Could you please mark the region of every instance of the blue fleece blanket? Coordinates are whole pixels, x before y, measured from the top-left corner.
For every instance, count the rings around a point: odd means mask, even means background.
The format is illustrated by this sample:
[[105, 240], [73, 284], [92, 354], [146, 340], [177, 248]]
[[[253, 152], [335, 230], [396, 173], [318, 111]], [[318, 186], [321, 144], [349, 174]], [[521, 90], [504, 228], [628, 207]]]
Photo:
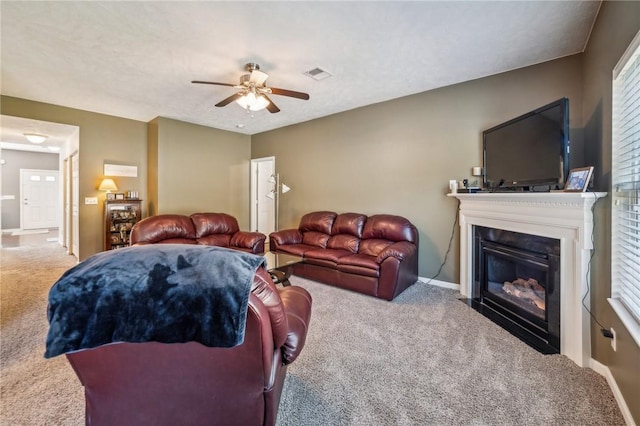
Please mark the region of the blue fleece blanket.
[[67, 271], [50, 289], [48, 315], [50, 326], [47, 338], [45, 357], [49, 358], [69, 352], [115, 342], [142, 342], [153, 341], [167, 343], [195, 341], [211, 347], [232, 347], [243, 343], [249, 295], [256, 269], [264, 263], [264, 257], [217, 247], [173, 244], [135, 246], [96, 254]]

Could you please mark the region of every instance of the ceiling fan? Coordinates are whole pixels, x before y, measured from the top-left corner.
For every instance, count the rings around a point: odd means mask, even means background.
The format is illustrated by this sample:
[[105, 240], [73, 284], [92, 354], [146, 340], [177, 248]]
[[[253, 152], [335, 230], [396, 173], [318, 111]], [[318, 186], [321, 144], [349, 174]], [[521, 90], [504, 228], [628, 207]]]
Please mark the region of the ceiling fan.
[[280, 110], [267, 95], [275, 95], [286, 96], [306, 100], [310, 99], [307, 93], [265, 86], [265, 82], [269, 75], [259, 70], [260, 66], [256, 63], [247, 63], [244, 68], [250, 73], [241, 75], [239, 84], [235, 84], [203, 81], [192, 81], [192, 83], [217, 85], [233, 87], [240, 90], [237, 93], [222, 100], [215, 105], [217, 107], [223, 107], [234, 101], [238, 103], [249, 112], [256, 111], [266, 108], [271, 113], [278, 113]]

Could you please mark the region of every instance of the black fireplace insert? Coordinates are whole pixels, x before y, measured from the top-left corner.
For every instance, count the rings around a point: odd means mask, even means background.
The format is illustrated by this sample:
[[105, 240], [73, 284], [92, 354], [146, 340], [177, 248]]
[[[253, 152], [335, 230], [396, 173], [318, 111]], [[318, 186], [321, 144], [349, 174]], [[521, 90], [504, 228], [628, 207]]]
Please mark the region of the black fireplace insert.
[[545, 354], [560, 352], [560, 241], [556, 239], [498, 229], [474, 226], [474, 257], [473, 261], [474, 281], [472, 298], [467, 301], [471, 306], [531, 346]]

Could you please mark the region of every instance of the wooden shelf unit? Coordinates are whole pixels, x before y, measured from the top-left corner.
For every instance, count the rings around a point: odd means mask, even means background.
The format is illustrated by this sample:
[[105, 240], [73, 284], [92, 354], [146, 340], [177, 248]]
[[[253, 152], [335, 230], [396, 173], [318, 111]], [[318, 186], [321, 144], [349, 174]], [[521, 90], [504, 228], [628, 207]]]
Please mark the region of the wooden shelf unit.
[[127, 199], [123, 200], [105, 200], [105, 240], [104, 244], [105, 250], [111, 250], [129, 246], [129, 238], [132, 227], [141, 219], [141, 204], [142, 200], [136, 199]]

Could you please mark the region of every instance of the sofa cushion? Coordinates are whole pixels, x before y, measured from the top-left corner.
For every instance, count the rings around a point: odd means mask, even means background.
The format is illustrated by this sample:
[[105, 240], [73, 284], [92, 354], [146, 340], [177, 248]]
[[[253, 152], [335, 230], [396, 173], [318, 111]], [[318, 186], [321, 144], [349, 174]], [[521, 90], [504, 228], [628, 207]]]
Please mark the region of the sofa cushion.
[[303, 257], [304, 253], [308, 251], [317, 249], [317, 246], [312, 246], [304, 244], [286, 244], [288, 245], [279, 246], [278, 252], [283, 252], [292, 254], [298, 256]]
[[384, 239], [392, 241], [408, 241], [416, 244], [418, 240], [418, 235], [417, 230], [414, 225], [405, 218], [398, 216], [382, 214], [370, 216], [366, 221], [362, 235], [362, 239]]
[[239, 231], [238, 221], [232, 216], [224, 213], [195, 213], [190, 216], [195, 228], [196, 238], [201, 238], [208, 235], [215, 234], [234, 234]]
[[379, 255], [384, 249], [393, 244], [393, 242], [388, 240], [380, 239], [365, 239], [361, 240], [358, 253], [366, 255], [375, 257]]
[[355, 213], [343, 213], [336, 216], [331, 231], [332, 235], [345, 234], [351, 235], [361, 238], [364, 225], [367, 219], [366, 215]]
[[304, 253], [305, 261], [309, 261], [311, 263], [312, 260], [323, 260], [333, 262], [331, 263], [336, 264], [340, 258], [354, 254], [354, 253], [345, 250], [325, 249], [317, 249], [313, 250], [310, 250]]
[[224, 247], [229, 247], [231, 238], [231, 235], [225, 234], [211, 234], [198, 238], [197, 242], [201, 245], [215, 246]]
[[352, 253], [357, 253], [359, 248], [360, 239], [354, 236], [350, 235], [341, 234], [339, 235], [334, 235], [330, 237], [327, 243], [327, 248], [330, 249], [344, 250], [348, 251]]
[[308, 232], [303, 232], [303, 238], [302, 243], [306, 245], [325, 248], [329, 239], [329, 235], [319, 232], [310, 231]]
[[334, 212], [324, 211], [314, 212], [304, 215], [301, 219], [298, 230], [302, 232], [313, 231], [331, 235], [331, 230], [335, 219], [338, 214]]
[[338, 259], [337, 266], [338, 271], [374, 277], [379, 277], [380, 273], [380, 265], [375, 261], [375, 257], [364, 254], [354, 254], [342, 257]]

